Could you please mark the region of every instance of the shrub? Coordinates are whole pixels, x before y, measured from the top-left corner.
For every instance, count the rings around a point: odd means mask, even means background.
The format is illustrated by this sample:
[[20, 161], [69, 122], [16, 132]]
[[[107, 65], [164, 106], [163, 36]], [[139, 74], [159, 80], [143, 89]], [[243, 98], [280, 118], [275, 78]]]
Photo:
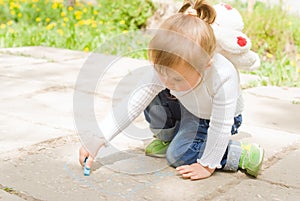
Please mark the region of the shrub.
[[39, 45], [89, 51], [94, 50], [106, 38], [122, 33], [143, 28], [146, 24], [147, 18], [153, 14], [155, 8], [150, 0], [121, 0], [117, 1], [99, 0], [97, 5], [89, 4], [84, 4], [77, 1], [74, 6], [69, 6], [65, 5], [63, 0], [58, 1], [40, 0], [0, 0], [0, 47], [34, 46]]
[[[243, 17], [245, 25], [244, 32], [248, 35], [252, 42], [252, 49], [260, 54], [262, 65], [258, 70], [252, 73], [268, 78], [271, 85], [300, 86], [300, 81], [299, 77], [300, 71], [300, 29], [298, 28], [300, 25], [299, 17], [289, 14], [287, 11], [283, 10], [281, 5], [276, 5], [269, 7], [262, 3], [257, 2], [252, 13], [247, 12], [247, 5], [239, 1], [235, 1], [234, 6], [239, 10]], [[263, 80], [261, 84], [266, 85], [264, 78]]]

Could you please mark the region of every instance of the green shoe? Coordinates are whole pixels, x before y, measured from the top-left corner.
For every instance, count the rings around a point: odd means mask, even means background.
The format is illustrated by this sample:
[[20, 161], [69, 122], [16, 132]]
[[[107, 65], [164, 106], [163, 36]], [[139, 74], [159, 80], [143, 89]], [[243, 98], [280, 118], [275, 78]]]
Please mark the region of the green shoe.
[[239, 163], [239, 168], [246, 170], [247, 173], [252, 176], [257, 177], [259, 171], [262, 165], [263, 160], [264, 156], [264, 150], [257, 144], [249, 144], [243, 143], [241, 144], [242, 150], [242, 152]]
[[147, 146], [145, 150], [145, 154], [148, 156], [157, 157], [164, 157], [166, 156], [166, 152], [168, 147], [170, 143], [171, 142], [165, 142], [158, 139], [153, 140], [148, 146]]

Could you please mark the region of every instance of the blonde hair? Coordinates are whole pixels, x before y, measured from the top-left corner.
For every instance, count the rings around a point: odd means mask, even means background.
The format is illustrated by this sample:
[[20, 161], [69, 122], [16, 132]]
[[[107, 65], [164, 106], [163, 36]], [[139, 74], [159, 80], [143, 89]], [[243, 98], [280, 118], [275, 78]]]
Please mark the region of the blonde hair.
[[[149, 59], [156, 65], [170, 67], [172, 68], [175, 64], [180, 64], [185, 63], [199, 71], [202, 71], [204, 67], [206, 67], [214, 52], [216, 47], [216, 40], [212, 29], [210, 25], [214, 22], [216, 15], [215, 9], [204, 0], [193, 1], [189, 0], [184, 2], [183, 5], [177, 14], [174, 15], [165, 20], [157, 31], [157, 32], [150, 42], [149, 46], [148, 55]], [[185, 13], [190, 7], [196, 10], [197, 14], [196, 16], [190, 15]]]

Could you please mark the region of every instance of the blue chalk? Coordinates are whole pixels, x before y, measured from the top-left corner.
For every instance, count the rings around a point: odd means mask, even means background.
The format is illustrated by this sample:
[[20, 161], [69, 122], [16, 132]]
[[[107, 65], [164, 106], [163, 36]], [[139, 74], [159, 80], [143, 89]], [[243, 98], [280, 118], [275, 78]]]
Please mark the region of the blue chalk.
[[90, 168], [87, 168], [85, 165], [84, 170], [84, 176], [90, 176]]
[[86, 166], [86, 162], [88, 158], [86, 157], [84, 161], [84, 176], [90, 176], [90, 168], [87, 168]]

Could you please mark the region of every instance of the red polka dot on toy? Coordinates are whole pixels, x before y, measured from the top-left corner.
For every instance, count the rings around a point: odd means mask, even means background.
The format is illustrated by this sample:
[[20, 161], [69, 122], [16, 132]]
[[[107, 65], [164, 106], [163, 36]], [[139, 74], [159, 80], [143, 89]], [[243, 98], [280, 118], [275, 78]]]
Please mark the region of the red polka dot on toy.
[[237, 39], [237, 44], [242, 47], [246, 45], [247, 44], [247, 40], [243, 37], [242, 36], [238, 36]]
[[221, 4], [228, 10], [232, 10], [232, 7], [228, 4]]

